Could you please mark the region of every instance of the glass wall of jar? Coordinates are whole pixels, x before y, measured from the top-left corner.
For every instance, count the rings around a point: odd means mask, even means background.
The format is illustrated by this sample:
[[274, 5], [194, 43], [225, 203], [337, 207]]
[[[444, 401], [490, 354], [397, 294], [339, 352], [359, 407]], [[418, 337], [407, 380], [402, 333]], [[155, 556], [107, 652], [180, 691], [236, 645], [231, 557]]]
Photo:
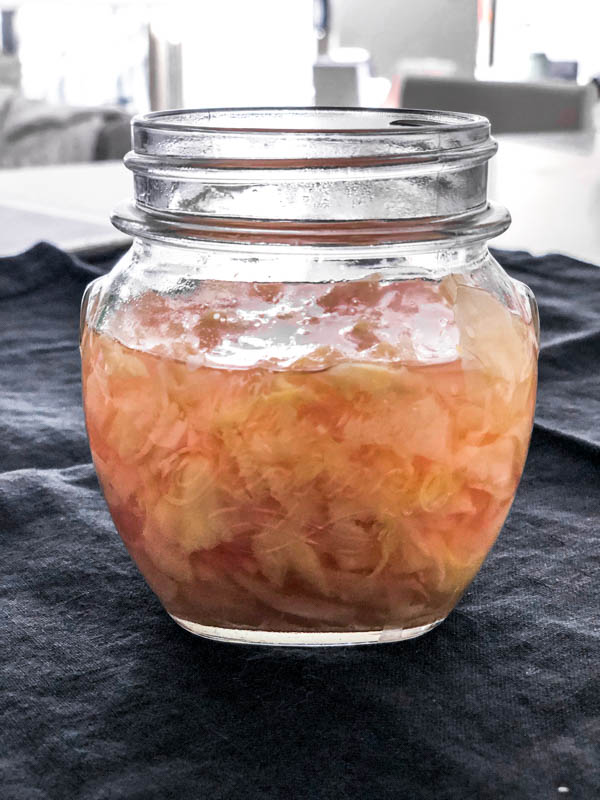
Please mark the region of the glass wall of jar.
[[395, 641], [424, 633], [446, 618], [479, 569], [509, 512], [525, 462], [535, 403], [538, 340], [536, 303], [527, 287], [510, 279], [489, 253], [486, 241], [508, 227], [508, 212], [486, 200], [487, 161], [496, 150], [485, 118], [441, 112], [322, 109], [242, 109], [153, 113], [134, 121], [133, 150], [125, 160], [135, 178], [135, 202], [118, 208], [112, 221], [135, 238], [132, 247], [111, 272], [87, 287], [82, 310], [83, 393], [90, 446], [108, 506], [127, 549], [171, 616], [188, 631], [228, 641], [304, 645]]

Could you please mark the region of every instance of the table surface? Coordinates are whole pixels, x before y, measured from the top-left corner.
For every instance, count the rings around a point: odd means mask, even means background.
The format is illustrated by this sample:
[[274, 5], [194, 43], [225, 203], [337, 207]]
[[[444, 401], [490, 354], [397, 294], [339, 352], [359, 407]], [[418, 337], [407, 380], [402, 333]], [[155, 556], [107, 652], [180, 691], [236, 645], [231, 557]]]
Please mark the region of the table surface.
[[488, 196], [506, 206], [512, 214], [512, 223], [507, 232], [493, 241], [493, 246], [508, 249], [523, 249], [539, 255], [550, 252], [557, 252], [600, 265], [600, 134], [571, 133], [567, 134], [526, 134], [498, 136], [499, 148], [498, 155], [490, 162]]
[[[520, 134], [499, 136], [499, 153], [490, 163], [488, 195], [508, 207], [514, 222], [508, 231], [493, 242], [495, 247], [527, 250], [533, 253], [559, 252], [600, 265], [600, 142], [595, 134], [570, 133], [566, 134]], [[118, 203], [132, 194], [132, 176], [119, 161], [0, 170], [0, 256], [16, 254], [40, 240], [46, 240], [71, 252], [83, 253], [127, 242], [127, 238], [112, 227], [109, 221], [110, 212]]]

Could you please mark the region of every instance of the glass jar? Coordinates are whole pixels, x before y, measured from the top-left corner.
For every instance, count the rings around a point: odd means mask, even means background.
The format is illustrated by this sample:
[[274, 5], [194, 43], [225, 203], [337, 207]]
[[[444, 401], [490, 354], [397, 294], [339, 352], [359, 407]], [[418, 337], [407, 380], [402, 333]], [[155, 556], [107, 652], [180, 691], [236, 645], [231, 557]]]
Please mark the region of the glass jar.
[[85, 414], [94, 463], [114, 522], [136, 564], [171, 616], [189, 632], [233, 642], [310, 645], [397, 641], [428, 632], [448, 615], [479, 569], [509, 511], [524, 466], [534, 413], [538, 343], [536, 305], [529, 288], [509, 278], [487, 250], [487, 240], [508, 227], [509, 214], [486, 199], [487, 162], [497, 149], [485, 118], [444, 112], [323, 109], [240, 109], [152, 113], [133, 121], [133, 150], [125, 160], [135, 179], [135, 202], [116, 209], [114, 225], [133, 236], [133, 246], [110, 273], [89, 285], [83, 299], [81, 344]]

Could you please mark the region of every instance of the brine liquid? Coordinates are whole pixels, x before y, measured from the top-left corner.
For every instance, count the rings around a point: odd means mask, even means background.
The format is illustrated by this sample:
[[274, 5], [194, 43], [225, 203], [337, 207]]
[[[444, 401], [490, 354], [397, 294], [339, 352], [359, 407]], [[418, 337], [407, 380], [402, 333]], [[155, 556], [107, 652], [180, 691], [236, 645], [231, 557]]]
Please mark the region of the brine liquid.
[[[126, 313], [128, 331], [144, 326], [145, 350], [131, 335], [127, 346], [112, 335], [86, 329], [82, 344], [84, 397], [91, 450], [113, 519], [133, 558], [169, 612], [179, 618], [209, 626], [280, 631], [352, 631], [415, 627], [445, 617], [470, 582], [495, 539], [509, 510], [524, 464], [531, 427], [535, 393], [535, 346], [525, 322], [479, 288], [422, 288], [421, 311], [428, 302], [443, 323], [437, 334], [447, 337], [445, 360], [415, 361], [414, 349], [422, 344], [423, 319], [410, 338], [387, 325], [386, 308], [401, 318], [406, 286], [386, 288], [353, 311], [351, 327], [342, 318], [350, 309], [334, 294], [330, 309], [320, 299], [323, 326], [336, 321], [339, 342], [302, 353], [293, 364], [270, 363], [257, 356], [251, 365], [220, 368], [203, 356], [233, 353], [232, 341], [248, 334], [246, 329], [233, 330], [226, 316], [206, 333], [200, 308], [214, 304], [214, 297], [168, 299], [149, 295]], [[282, 300], [265, 295], [258, 302], [274, 309]], [[393, 357], [409, 341], [413, 358]], [[172, 338], [158, 335], [167, 318]], [[289, 321], [290, 310], [288, 302], [281, 314]]]

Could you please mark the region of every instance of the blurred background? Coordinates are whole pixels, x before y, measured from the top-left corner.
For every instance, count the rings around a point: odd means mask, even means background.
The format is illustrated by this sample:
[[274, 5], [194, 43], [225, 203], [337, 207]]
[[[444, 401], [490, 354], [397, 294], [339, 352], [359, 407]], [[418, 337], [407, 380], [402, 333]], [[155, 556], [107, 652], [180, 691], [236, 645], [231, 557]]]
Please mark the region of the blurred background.
[[600, 263], [600, 192], [596, 130], [599, 124], [600, 0], [301, 0], [72, 0], [0, 0], [0, 256], [16, 252], [37, 236], [77, 251], [105, 242], [110, 230], [105, 221], [112, 205], [129, 191], [129, 176], [118, 162], [129, 148], [129, 121], [133, 113], [176, 107], [312, 105], [431, 108], [482, 113], [490, 119], [501, 144], [501, 154], [493, 163], [490, 194], [512, 208], [515, 224], [499, 244], [543, 251], [555, 249]]

